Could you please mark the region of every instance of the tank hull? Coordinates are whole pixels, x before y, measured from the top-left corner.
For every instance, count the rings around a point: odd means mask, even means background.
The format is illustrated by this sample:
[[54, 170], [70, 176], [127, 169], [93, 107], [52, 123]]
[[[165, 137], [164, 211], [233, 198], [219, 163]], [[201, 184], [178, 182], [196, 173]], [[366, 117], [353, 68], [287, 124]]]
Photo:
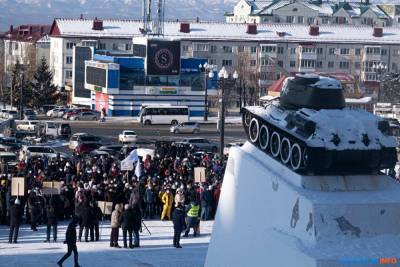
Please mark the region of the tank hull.
[[[291, 131], [287, 127], [280, 127], [278, 119], [271, 116], [267, 119], [262, 115], [256, 113], [252, 110], [247, 108], [242, 108], [242, 118], [244, 127], [248, 140], [254, 145], [264, 152], [294, 171], [298, 173], [310, 175], [333, 175], [368, 174], [377, 174], [380, 170], [394, 168], [397, 161], [397, 154], [395, 146], [383, 147], [372, 146], [368, 149], [347, 148], [333, 149], [330, 147], [310, 145], [310, 139], [312, 139], [312, 135], [308, 136], [307, 132]], [[305, 124], [304, 129], [311, 129], [310, 132], [314, 131], [312, 125]]]

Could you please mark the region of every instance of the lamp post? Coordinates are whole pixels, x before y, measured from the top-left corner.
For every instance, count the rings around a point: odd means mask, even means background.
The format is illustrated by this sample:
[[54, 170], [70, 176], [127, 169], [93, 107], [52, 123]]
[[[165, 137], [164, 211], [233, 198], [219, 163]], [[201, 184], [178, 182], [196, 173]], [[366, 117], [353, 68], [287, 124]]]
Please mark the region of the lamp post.
[[214, 71], [213, 71], [215, 67], [214, 65], [211, 65], [206, 62], [204, 65], [200, 64], [199, 67], [200, 71], [204, 72], [204, 90], [205, 94], [204, 103], [204, 121], [207, 121], [208, 119], [208, 94], [207, 81], [207, 77], [211, 79], [215, 78], [214, 77]]
[[[220, 101], [219, 99], [220, 105], [219, 125], [220, 133], [220, 152], [219, 150], [221, 162], [223, 160], [224, 156], [224, 134], [225, 114], [225, 88], [226, 82], [229, 77], [229, 74], [224, 67], [219, 71], [218, 76], [220, 80], [220, 85], [221, 89], [220, 94]], [[239, 76], [237, 72], [235, 71], [232, 76], [232, 78], [236, 80]]]
[[387, 65], [384, 63], [380, 62], [379, 64], [375, 63], [374, 63], [372, 67], [373, 67], [374, 72], [378, 75], [379, 85], [378, 93], [377, 102], [380, 102], [382, 87], [383, 83], [383, 79], [385, 72], [386, 74], [387, 69]]
[[23, 91], [24, 77], [24, 73], [21, 73], [20, 76], [20, 101], [19, 110], [20, 120], [23, 120]]

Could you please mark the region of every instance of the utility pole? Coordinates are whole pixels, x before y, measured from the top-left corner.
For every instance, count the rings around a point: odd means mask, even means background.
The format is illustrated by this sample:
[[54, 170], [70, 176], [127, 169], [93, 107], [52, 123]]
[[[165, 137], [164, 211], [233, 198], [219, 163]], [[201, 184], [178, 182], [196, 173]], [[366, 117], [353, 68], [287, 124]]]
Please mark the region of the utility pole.
[[24, 75], [22, 72], [20, 78], [20, 101], [19, 105], [20, 103], [19, 110], [20, 120], [23, 120], [23, 91], [24, 79]]
[[219, 124], [220, 130], [220, 159], [223, 163], [224, 155], [224, 134], [225, 114], [225, 102], [224, 98], [225, 84], [225, 77], [221, 77], [221, 83], [220, 81], [221, 86], [221, 90], [220, 109], [220, 120]]

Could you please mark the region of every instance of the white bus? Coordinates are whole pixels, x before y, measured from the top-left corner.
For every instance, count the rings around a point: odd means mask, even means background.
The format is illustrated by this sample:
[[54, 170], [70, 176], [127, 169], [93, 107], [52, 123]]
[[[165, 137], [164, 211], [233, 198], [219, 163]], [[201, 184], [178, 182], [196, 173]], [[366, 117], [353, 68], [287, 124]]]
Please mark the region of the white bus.
[[189, 110], [188, 106], [183, 106], [161, 105], [145, 105], [141, 110], [139, 116], [139, 122], [144, 125], [159, 124], [166, 124], [175, 125], [179, 123], [189, 121], [190, 117], [189, 116]]

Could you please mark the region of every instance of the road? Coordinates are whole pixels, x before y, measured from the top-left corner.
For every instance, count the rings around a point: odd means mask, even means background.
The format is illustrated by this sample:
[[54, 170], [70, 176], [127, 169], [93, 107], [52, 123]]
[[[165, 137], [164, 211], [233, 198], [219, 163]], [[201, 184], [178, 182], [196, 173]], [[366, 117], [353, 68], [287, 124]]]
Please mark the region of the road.
[[[137, 134], [139, 141], [173, 140], [177, 140], [188, 137], [203, 137], [215, 141], [219, 141], [219, 132], [216, 128], [216, 124], [205, 124], [200, 126], [201, 131], [198, 135], [188, 134], [174, 134], [169, 132], [169, 125], [158, 125], [142, 126], [138, 124], [114, 123], [84, 122], [73, 122], [70, 123], [73, 133], [83, 132], [95, 135], [101, 137], [106, 142], [117, 142], [118, 134], [125, 130], [134, 130]], [[246, 139], [245, 134], [241, 125], [235, 124], [229, 125], [228, 123], [225, 127], [225, 143], [243, 141]]]

